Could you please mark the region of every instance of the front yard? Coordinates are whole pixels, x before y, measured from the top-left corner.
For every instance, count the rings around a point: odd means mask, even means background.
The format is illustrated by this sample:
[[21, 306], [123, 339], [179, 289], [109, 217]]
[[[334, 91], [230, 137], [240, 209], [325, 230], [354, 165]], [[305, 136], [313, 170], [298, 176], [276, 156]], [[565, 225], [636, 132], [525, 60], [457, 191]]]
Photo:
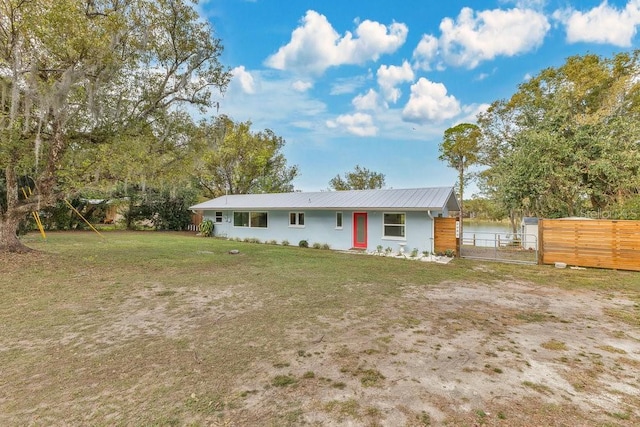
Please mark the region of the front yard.
[[593, 270], [572, 270], [460, 260], [445, 265], [310, 249], [223, 241], [176, 233], [106, 233], [104, 241], [92, 233], [51, 233], [46, 244], [35, 233], [23, 239], [39, 253], [24, 255], [0, 255], [0, 425], [250, 425], [521, 426], [542, 425], [631, 426], [640, 424], [640, 273]]

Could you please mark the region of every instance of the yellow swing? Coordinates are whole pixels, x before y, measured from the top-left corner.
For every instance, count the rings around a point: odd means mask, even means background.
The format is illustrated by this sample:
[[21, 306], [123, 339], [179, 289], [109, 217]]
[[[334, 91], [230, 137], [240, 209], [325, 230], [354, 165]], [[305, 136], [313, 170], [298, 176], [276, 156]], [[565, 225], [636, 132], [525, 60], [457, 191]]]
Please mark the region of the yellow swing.
[[[40, 217], [38, 211], [32, 211], [32, 215], [44, 240], [46, 241], [47, 237]], [[30, 187], [27, 187], [29, 193], [27, 196], [27, 192], [23, 186], [21, 189], [26, 200], [29, 196], [33, 195], [32, 194], [32, 191]]]

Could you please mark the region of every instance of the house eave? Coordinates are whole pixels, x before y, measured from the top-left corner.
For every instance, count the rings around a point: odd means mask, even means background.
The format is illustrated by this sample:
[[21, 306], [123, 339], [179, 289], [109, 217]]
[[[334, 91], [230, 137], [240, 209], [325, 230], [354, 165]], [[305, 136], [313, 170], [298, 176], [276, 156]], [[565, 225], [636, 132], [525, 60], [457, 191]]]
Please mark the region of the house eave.
[[248, 211], [246, 210], [255, 211], [331, 211], [365, 211], [388, 212], [404, 211], [417, 212], [434, 212], [444, 211], [443, 207], [387, 207], [316, 207], [302, 206], [280, 207], [266, 207], [254, 206], [250, 207], [244, 206], [226, 206], [198, 208], [197, 205], [189, 208], [194, 211], [228, 211], [230, 210], [235, 211], [239, 210]]

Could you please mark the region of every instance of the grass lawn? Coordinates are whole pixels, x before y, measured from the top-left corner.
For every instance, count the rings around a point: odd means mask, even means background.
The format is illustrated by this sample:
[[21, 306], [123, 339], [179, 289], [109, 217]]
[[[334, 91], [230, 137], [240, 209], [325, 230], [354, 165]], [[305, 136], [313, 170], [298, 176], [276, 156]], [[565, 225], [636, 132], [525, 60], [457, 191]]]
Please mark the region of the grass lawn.
[[193, 233], [105, 232], [105, 240], [90, 232], [49, 233], [47, 243], [32, 233], [22, 240], [38, 252], [24, 255], [0, 254], [0, 425], [228, 425], [232, 426], [333, 425], [469, 425], [507, 426], [558, 425], [630, 426], [640, 424], [640, 273], [599, 270], [558, 270], [548, 266], [530, 266], [461, 260], [445, 265], [293, 247], [244, 243], [197, 237]]

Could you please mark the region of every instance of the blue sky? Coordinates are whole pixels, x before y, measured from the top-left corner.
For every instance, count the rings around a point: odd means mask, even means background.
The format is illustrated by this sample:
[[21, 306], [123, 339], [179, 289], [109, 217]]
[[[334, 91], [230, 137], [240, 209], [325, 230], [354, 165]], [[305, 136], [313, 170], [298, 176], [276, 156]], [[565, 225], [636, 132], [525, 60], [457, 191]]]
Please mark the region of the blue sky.
[[561, 66], [570, 55], [593, 53], [608, 57], [618, 52], [631, 50], [638, 45], [637, 29], [640, 24], [640, 0], [581, 1], [529, 0], [477, 0], [473, 1], [383, 0], [320, 1], [300, 0], [201, 0], [198, 6], [203, 16], [211, 22], [225, 49], [221, 62], [232, 70], [234, 77], [225, 94], [221, 96], [219, 113], [228, 115], [236, 121], [251, 121], [253, 131], [269, 128], [287, 141], [284, 151], [289, 163], [299, 165], [301, 175], [293, 182], [297, 190], [308, 191], [326, 190], [330, 179], [352, 169], [356, 164], [385, 174], [387, 188], [454, 185], [457, 173], [438, 160], [438, 146], [446, 129], [462, 122], [474, 122], [476, 114], [495, 100], [510, 97], [521, 83], [545, 68]]

